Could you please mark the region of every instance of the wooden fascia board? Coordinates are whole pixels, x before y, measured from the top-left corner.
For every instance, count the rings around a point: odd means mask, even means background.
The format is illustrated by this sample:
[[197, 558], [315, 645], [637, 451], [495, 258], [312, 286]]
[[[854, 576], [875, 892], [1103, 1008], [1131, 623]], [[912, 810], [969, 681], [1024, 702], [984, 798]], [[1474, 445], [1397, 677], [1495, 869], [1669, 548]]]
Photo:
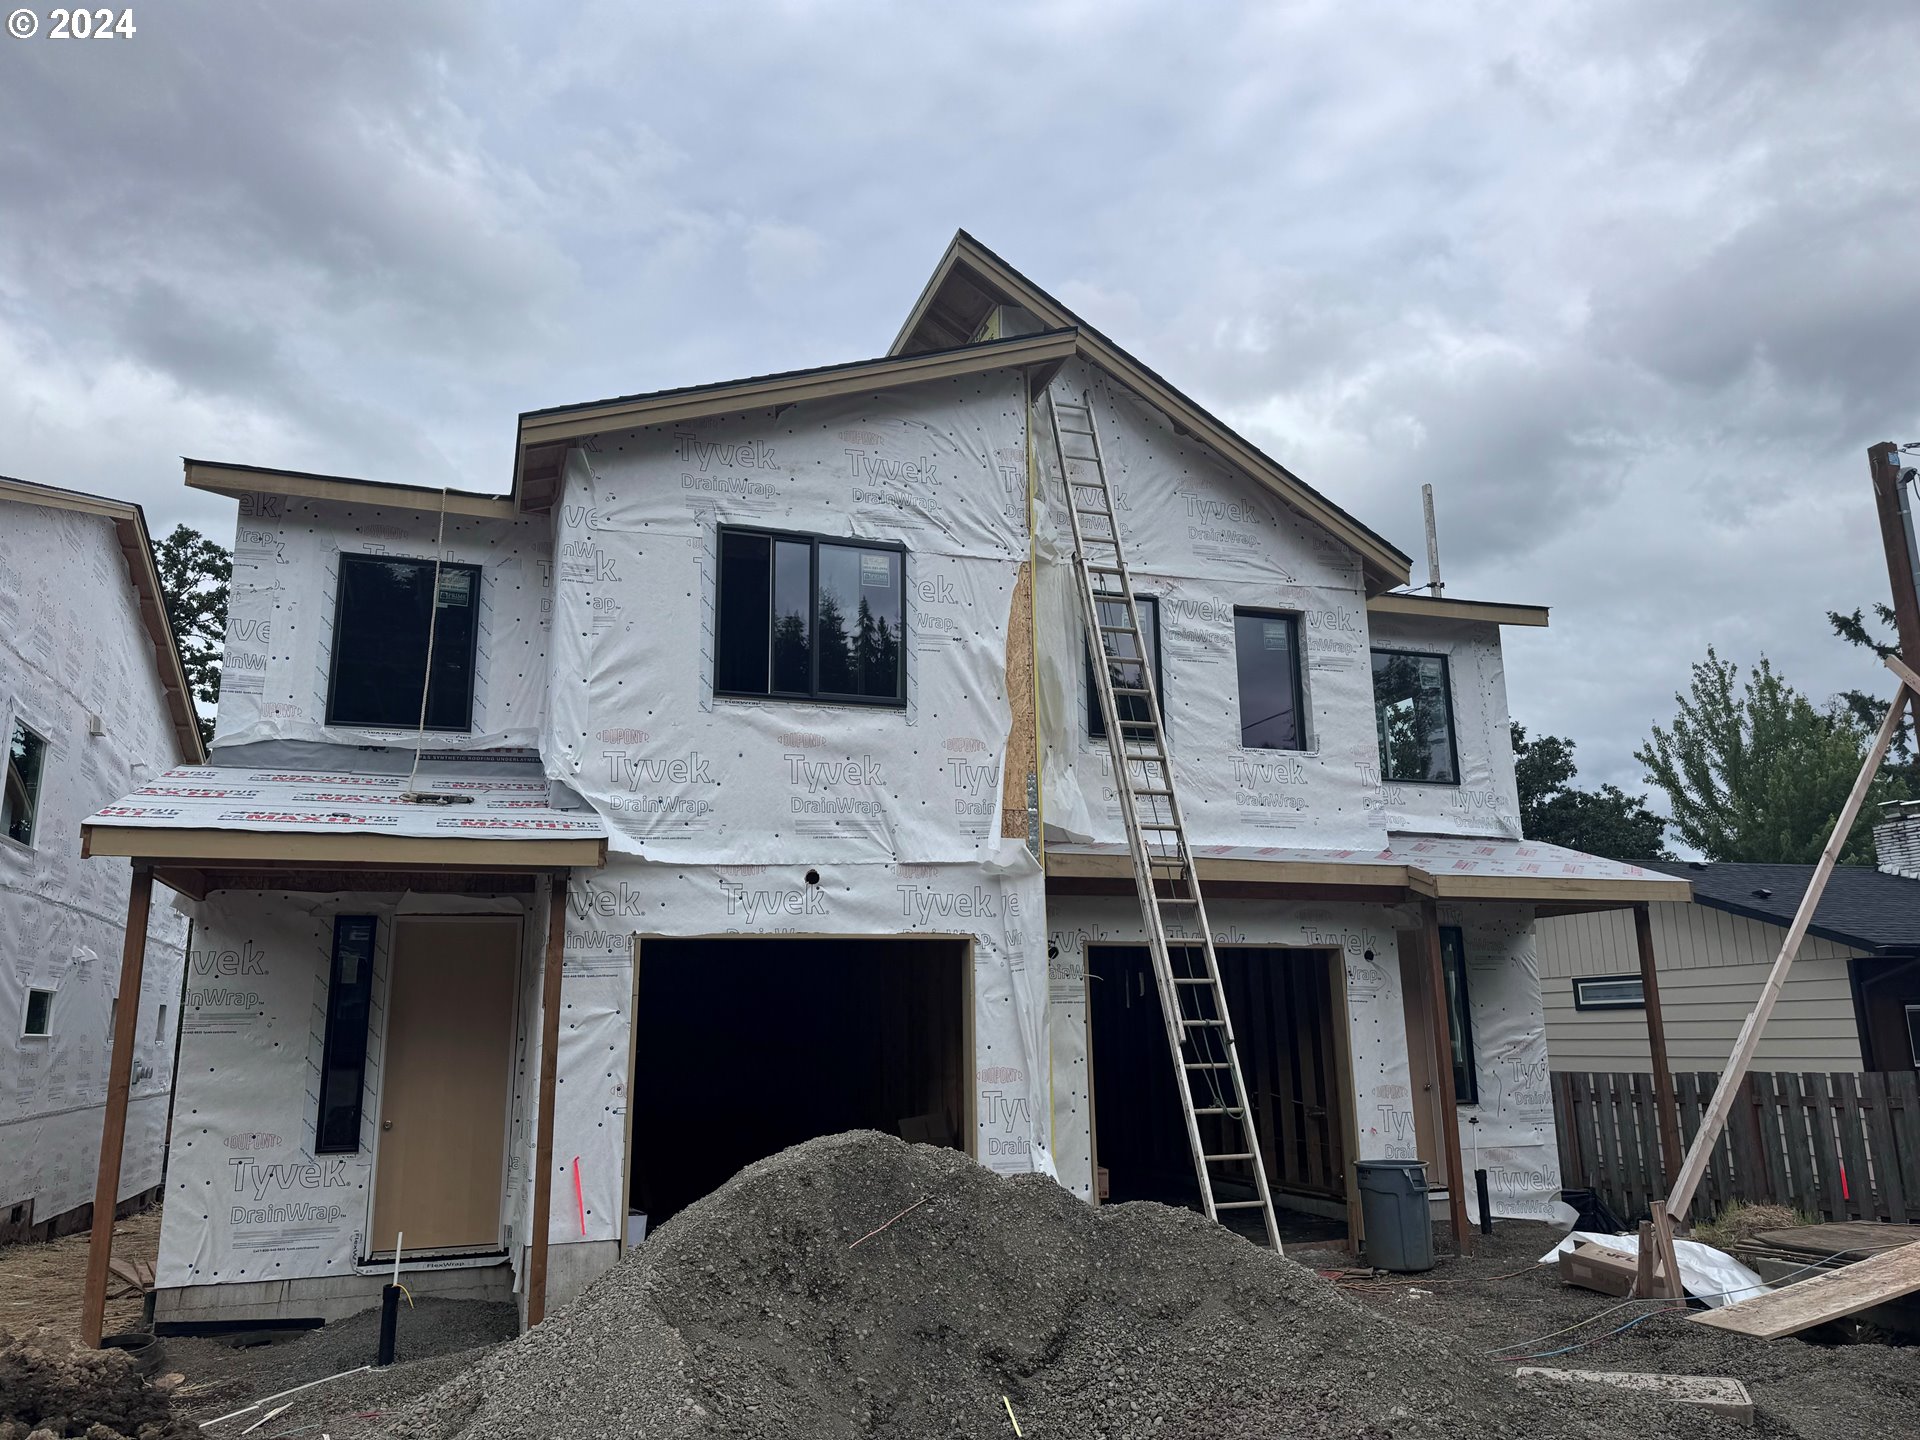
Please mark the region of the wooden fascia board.
[[1368, 598], [1367, 608], [1370, 613], [1408, 616], [1418, 618], [1457, 620], [1500, 625], [1546, 627], [1549, 623], [1548, 607], [1487, 602], [1463, 601], [1414, 595], [1380, 594]]
[[495, 871], [601, 867], [605, 860], [605, 838], [529, 839], [418, 837], [356, 833], [326, 834], [116, 826], [90, 822], [83, 824], [82, 856], [123, 856], [147, 862], [192, 865], [217, 862], [226, 868], [259, 868], [264, 873], [283, 865], [353, 869], [426, 867]]
[[677, 392], [549, 413], [523, 415], [520, 420], [519, 451], [523, 456], [532, 446], [575, 441], [592, 435], [886, 389], [1060, 359], [1075, 353], [1073, 334], [1045, 334], [929, 355], [899, 357], [854, 367], [748, 381], [691, 392]]
[[1442, 873], [1432, 875], [1439, 899], [1556, 902], [1599, 902], [1611, 905], [1664, 901], [1686, 902], [1691, 896], [1691, 888], [1685, 880], [1617, 879], [1568, 876], [1500, 876]]
[[[1432, 894], [1427, 878], [1401, 864], [1385, 864], [1266, 860], [1202, 856], [1197, 860], [1201, 881], [1253, 883], [1378, 890], [1383, 887]], [[1046, 851], [1046, 874], [1051, 878], [1131, 879], [1134, 874], [1130, 855], [1069, 853], [1056, 848]]]
[[899, 354], [914, 332], [918, 328], [961, 255], [964, 243], [963, 237], [956, 235], [914, 304], [888, 350], [889, 355]]
[[248, 494], [259, 493], [437, 514], [444, 507], [446, 514], [473, 518], [514, 519], [518, 516], [510, 497], [481, 496], [418, 486], [381, 484], [342, 477], [327, 477], [186, 460], [186, 486], [236, 499]]

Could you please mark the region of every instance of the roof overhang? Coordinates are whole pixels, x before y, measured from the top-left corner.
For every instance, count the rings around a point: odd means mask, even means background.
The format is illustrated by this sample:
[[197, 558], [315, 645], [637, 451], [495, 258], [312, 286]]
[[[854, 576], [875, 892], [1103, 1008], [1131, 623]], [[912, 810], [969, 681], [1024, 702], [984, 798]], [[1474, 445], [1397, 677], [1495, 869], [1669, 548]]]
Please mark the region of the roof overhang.
[[520, 417], [514, 475], [514, 501], [525, 512], [549, 508], [557, 494], [566, 449], [591, 436], [937, 381], [1000, 369], [1055, 365], [1075, 353], [1075, 338], [1070, 332], [1051, 332], [932, 353], [897, 356], [677, 389], [523, 413]]
[[140, 505], [0, 476], [0, 498], [102, 517], [111, 522], [135, 593], [140, 623], [150, 646], [182, 762], [198, 765], [205, 757], [196, 708], [167, 610], [150, 537]]
[[1513, 626], [1546, 627], [1549, 623], [1548, 607], [1449, 599], [1424, 594], [1376, 594], [1366, 601], [1369, 614], [1394, 615], [1440, 620], [1453, 620]]
[[511, 498], [468, 491], [381, 482], [273, 468], [190, 459], [183, 459], [187, 487], [238, 499], [260, 494], [358, 504], [476, 518], [513, 519], [517, 513]]
[[1178, 432], [1195, 439], [1353, 549], [1361, 560], [1370, 594], [1410, 583], [1411, 558], [1319, 493], [1095, 329], [962, 230], [955, 237], [893, 342], [890, 353], [904, 356], [966, 343], [993, 306], [1007, 303], [1028, 310], [1044, 328], [1074, 331], [1076, 353], [1114, 378], [1168, 418]]

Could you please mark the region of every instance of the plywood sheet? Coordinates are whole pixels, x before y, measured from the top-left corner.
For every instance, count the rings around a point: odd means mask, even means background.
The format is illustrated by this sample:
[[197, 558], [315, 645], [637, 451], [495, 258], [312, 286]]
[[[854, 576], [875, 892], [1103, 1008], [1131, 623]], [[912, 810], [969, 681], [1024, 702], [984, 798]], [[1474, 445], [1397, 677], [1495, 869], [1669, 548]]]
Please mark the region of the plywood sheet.
[[1696, 1322], [1764, 1339], [1779, 1338], [1920, 1291], [1920, 1243], [1911, 1243], [1838, 1270], [1799, 1282], [1761, 1296], [1689, 1317]]

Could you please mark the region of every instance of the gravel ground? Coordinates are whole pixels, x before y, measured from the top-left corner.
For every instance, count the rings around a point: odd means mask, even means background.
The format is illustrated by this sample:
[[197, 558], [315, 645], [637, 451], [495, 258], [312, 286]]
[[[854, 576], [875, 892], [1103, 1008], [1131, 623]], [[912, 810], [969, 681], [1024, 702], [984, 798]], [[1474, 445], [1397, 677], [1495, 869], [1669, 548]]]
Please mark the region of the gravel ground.
[[1026, 1435], [1181, 1440], [1382, 1440], [1597, 1440], [1732, 1436], [1750, 1432], [1634, 1396], [1602, 1395], [1574, 1406], [1520, 1391], [1505, 1368], [1452, 1335], [1393, 1313], [1378, 1296], [1350, 1297], [1303, 1265], [1263, 1252], [1189, 1212], [1144, 1203], [1089, 1209], [1043, 1177], [1000, 1178], [958, 1155], [867, 1132], [812, 1141], [754, 1166], [673, 1220], [572, 1306], [379, 1425], [392, 1440], [504, 1440], [508, 1437], [731, 1437], [740, 1440], [1010, 1435], [1009, 1408]]
[[[1548, 1225], [1500, 1221], [1492, 1238], [1476, 1236], [1477, 1254], [1464, 1259], [1447, 1257], [1430, 1273], [1350, 1285], [1345, 1292], [1383, 1316], [1460, 1338], [1480, 1353], [1537, 1339], [1508, 1353], [1518, 1357], [1580, 1344], [1572, 1353], [1505, 1362], [1580, 1369], [1730, 1376], [1744, 1381], [1756, 1402], [1756, 1435], [1814, 1440], [1898, 1440], [1920, 1434], [1920, 1348], [1877, 1344], [1825, 1344], [1798, 1338], [1762, 1342], [1688, 1321], [1683, 1313], [1658, 1313], [1621, 1334], [1606, 1336], [1615, 1326], [1662, 1304], [1636, 1303], [1603, 1316], [1618, 1300], [1561, 1284], [1557, 1268], [1532, 1264], [1563, 1236]], [[1301, 1263], [1334, 1270], [1353, 1263], [1338, 1251], [1293, 1251]], [[1578, 1324], [1571, 1334], [1552, 1334]]]

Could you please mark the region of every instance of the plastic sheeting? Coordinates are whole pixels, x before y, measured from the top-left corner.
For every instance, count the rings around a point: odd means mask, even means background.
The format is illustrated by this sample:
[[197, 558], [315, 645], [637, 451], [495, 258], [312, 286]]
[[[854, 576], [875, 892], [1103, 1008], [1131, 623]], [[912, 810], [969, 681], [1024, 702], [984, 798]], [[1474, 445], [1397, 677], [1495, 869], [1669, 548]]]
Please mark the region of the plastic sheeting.
[[[1465, 1168], [1487, 1168], [1494, 1214], [1508, 1218], [1555, 1219], [1560, 1188], [1542, 1012], [1529, 907], [1477, 904], [1441, 905], [1441, 924], [1462, 926], [1480, 1102], [1459, 1107]], [[1288, 904], [1223, 900], [1208, 905], [1217, 944], [1336, 949], [1344, 956], [1359, 1160], [1418, 1158], [1396, 927], [1418, 924], [1414, 911], [1362, 904]], [[1085, 1199], [1092, 1191], [1085, 965], [1089, 946], [1145, 944], [1137, 904], [1129, 897], [1055, 896], [1048, 911], [1052, 982], [1051, 1035], [1057, 1166], [1062, 1183]]]
[[[1681, 1282], [1687, 1292], [1713, 1309], [1767, 1293], [1770, 1288], [1756, 1272], [1724, 1252], [1703, 1243], [1676, 1237], [1674, 1242]], [[1638, 1257], [1638, 1237], [1637, 1233], [1609, 1234], [1575, 1231], [1540, 1258], [1540, 1264], [1557, 1264], [1559, 1257], [1571, 1250], [1576, 1240], [1584, 1240]]]
[[[1518, 837], [1519, 831], [1497, 626], [1404, 624], [1368, 616], [1359, 559], [1336, 539], [1222, 464], [1126, 391], [1076, 360], [1051, 383], [1054, 394], [1090, 392], [1137, 595], [1158, 601], [1166, 733], [1177, 769], [1185, 817], [1194, 843], [1378, 849], [1388, 828], [1452, 834]], [[1039, 699], [1044, 748], [1044, 811], [1050, 831], [1072, 841], [1123, 841], [1106, 742], [1088, 737], [1086, 664], [1078, 646], [1057, 643], [1040, 649]], [[1449, 655], [1461, 778], [1459, 785], [1382, 785], [1378, 768], [1370, 647], [1379, 642]], [[1242, 749], [1233, 615], [1237, 607], [1297, 616], [1307, 717], [1305, 750]], [[1071, 534], [1050, 439], [1038, 447], [1044, 504], [1036, 522], [1040, 634], [1067, 637], [1084, 631], [1070, 566]]]
[[[340, 553], [433, 559], [442, 518], [434, 510], [341, 503], [255, 493], [240, 500], [215, 748], [274, 740], [360, 745], [413, 745], [414, 731], [329, 726], [325, 721]], [[417, 742], [429, 750], [470, 750], [536, 744], [546, 685], [547, 624], [551, 588], [549, 528], [543, 516], [511, 521], [447, 515], [441, 558], [482, 565], [471, 732], [428, 732]]]
[[[32, 846], [0, 838], [0, 1211], [31, 1201], [33, 1220], [41, 1223], [93, 1199], [130, 871], [126, 861], [79, 857], [79, 824], [96, 806], [138, 784], [148, 762], [175, 754], [177, 744], [130, 578], [110, 519], [66, 510], [0, 501], [0, 745], [20, 722], [47, 739]], [[161, 890], [152, 909], [143, 975], [121, 1196], [136, 1194], [159, 1183], [187, 922], [165, 904]], [[29, 989], [53, 991], [51, 1036], [23, 1036], [24, 1006]], [[99, 716], [104, 734], [91, 735], [89, 716]]]

